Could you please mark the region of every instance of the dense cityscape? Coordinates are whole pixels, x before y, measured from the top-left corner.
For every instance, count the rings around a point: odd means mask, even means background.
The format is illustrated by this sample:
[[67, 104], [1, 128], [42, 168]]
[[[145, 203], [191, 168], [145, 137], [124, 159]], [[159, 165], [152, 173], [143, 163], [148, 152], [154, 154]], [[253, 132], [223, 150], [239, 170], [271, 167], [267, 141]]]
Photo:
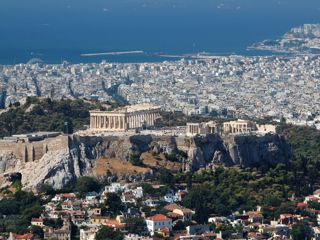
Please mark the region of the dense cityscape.
[[64, 63], [60, 65], [32, 64], [23, 64], [11, 66], [3, 66], [0, 77], [2, 86], [2, 106], [6, 106], [17, 101], [23, 101], [27, 96], [50, 97], [54, 99], [69, 98], [78, 98], [95, 99], [103, 102], [111, 100], [113, 95], [117, 94], [131, 104], [148, 102], [162, 107], [167, 111], [182, 111], [185, 115], [200, 114], [214, 114], [228, 112], [235, 117], [240, 117], [260, 118], [269, 117], [277, 119], [284, 117], [288, 122], [305, 125], [316, 124], [319, 116], [319, 75], [320, 57], [311, 55], [283, 57], [251, 57], [237, 56], [219, 57], [212, 59], [184, 59], [177, 61], [158, 63], [124, 64], [103, 62], [99, 64], [72, 64]]

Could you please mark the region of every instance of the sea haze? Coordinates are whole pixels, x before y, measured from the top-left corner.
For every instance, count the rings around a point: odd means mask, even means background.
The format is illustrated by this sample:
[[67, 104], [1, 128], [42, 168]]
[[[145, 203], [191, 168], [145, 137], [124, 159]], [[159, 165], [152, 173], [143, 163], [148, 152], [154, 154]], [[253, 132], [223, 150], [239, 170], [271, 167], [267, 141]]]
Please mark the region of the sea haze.
[[[170, 54], [184, 54], [204, 51], [220, 54], [232, 53], [243, 54], [256, 54], [245, 50], [252, 43], [264, 40], [277, 38], [292, 27], [308, 23], [320, 23], [320, 0], [314, 0], [29, 0], [25, 1], [17, 0], [0, 0], [0, 64], [11, 64], [24, 63], [33, 58], [41, 58], [47, 63], [60, 63], [63, 59], [73, 63], [86, 62], [99, 62], [104, 59], [108, 61], [130, 62], [161, 61], [168, 59], [155, 55], [159, 53]], [[80, 54], [124, 51], [141, 51], [145, 54], [82, 56]]]

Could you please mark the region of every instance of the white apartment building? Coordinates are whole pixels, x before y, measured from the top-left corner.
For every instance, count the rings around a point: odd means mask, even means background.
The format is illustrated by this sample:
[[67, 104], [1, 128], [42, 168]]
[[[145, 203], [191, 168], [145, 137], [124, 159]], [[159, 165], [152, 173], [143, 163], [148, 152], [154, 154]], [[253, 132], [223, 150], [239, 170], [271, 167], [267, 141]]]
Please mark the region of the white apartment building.
[[154, 235], [155, 231], [158, 230], [166, 228], [168, 228], [171, 232], [172, 228], [172, 219], [171, 219], [166, 216], [162, 214], [156, 214], [156, 215], [149, 217], [146, 220], [147, 228], [151, 235]]

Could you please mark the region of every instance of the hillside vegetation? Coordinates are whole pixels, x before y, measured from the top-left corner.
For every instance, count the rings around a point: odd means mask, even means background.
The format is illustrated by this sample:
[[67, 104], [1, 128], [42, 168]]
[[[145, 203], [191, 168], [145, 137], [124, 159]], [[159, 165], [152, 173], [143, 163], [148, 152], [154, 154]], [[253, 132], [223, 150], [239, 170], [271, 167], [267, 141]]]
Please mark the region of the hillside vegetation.
[[[281, 132], [292, 148], [294, 155], [293, 160], [287, 165], [279, 164], [275, 167], [263, 170], [257, 169], [245, 169], [220, 167], [213, 171], [201, 171], [193, 174], [192, 179], [194, 186], [184, 200], [184, 206], [196, 209], [197, 214], [196, 219], [200, 222], [205, 222], [209, 214], [227, 215], [236, 210], [254, 210], [257, 205], [262, 206], [262, 210], [265, 217], [270, 220], [274, 219], [284, 212], [301, 214], [303, 212], [298, 212], [293, 202], [302, 201], [304, 196], [308, 195], [319, 188], [320, 184], [320, 132], [313, 128], [287, 125], [282, 126]], [[187, 181], [185, 176], [176, 176], [176, 180], [183, 182]], [[311, 219], [316, 221], [316, 217], [310, 215]], [[295, 201], [289, 201], [293, 197]]]
[[12, 105], [8, 111], [1, 114], [0, 117], [0, 137], [9, 136], [13, 134], [17, 134], [41, 131], [54, 131], [71, 133], [76, 130], [83, 129], [85, 125], [89, 125], [89, 111], [95, 109], [99, 109], [103, 110], [104, 108], [100, 103], [90, 102], [78, 99], [74, 100], [67, 99], [58, 101], [53, 101], [48, 98], [46, 99], [33, 98], [29, 97], [24, 105], [16, 104]]

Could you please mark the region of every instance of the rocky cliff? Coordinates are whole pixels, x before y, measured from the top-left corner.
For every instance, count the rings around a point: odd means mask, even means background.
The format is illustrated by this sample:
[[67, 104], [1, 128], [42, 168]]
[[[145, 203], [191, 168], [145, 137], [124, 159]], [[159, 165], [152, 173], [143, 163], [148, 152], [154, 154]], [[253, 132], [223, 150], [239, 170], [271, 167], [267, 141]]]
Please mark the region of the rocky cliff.
[[[149, 155], [166, 154], [182, 151], [187, 153], [187, 158], [180, 160], [185, 170], [195, 171], [201, 168], [211, 167], [216, 164], [223, 164], [227, 166], [238, 165], [245, 167], [254, 167], [265, 164], [274, 164], [278, 162], [288, 162], [292, 156], [290, 147], [283, 138], [277, 135], [267, 135], [262, 137], [252, 136], [241, 136], [221, 138], [218, 134], [192, 138], [180, 137], [161, 136], [139, 135], [115, 137], [117, 136], [106, 136], [102, 137], [94, 136], [83, 136], [73, 135], [68, 138], [65, 146], [47, 152], [39, 159], [34, 161], [26, 162], [20, 159], [7, 149], [4, 151], [0, 149], [0, 186], [2, 178], [2, 187], [6, 184], [11, 174], [21, 173], [23, 186], [27, 189], [35, 189], [42, 184], [46, 183], [51, 185], [56, 189], [61, 188], [71, 181], [75, 180], [81, 176], [86, 175], [92, 176], [95, 175], [93, 169], [97, 169], [97, 160], [102, 159], [106, 159], [98, 163], [107, 167], [99, 170], [98, 168], [99, 176], [103, 176], [103, 172], [110, 174], [110, 169], [117, 169], [113, 162], [120, 161], [128, 162], [131, 154], [138, 155], [147, 152], [152, 153]], [[136, 174], [126, 174], [125, 179], [133, 181], [152, 177], [152, 170], [157, 164], [151, 164], [144, 169], [140, 168], [138, 172], [132, 171]], [[123, 172], [117, 176], [117, 170], [111, 173], [116, 177], [124, 176]], [[113, 163], [113, 168], [107, 169], [109, 163]]]
[[287, 163], [292, 157], [292, 152], [290, 147], [283, 137], [273, 134], [268, 134], [264, 136], [248, 135], [227, 136], [222, 138], [217, 135], [202, 136], [189, 139], [187, 143], [189, 147], [187, 169], [192, 170], [197, 170], [204, 167], [209, 167], [218, 164], [222, 164], [226, 166], [230, 166], [237, 165], [245, 168], [249, 167], [272, 166], [278, 163]]

